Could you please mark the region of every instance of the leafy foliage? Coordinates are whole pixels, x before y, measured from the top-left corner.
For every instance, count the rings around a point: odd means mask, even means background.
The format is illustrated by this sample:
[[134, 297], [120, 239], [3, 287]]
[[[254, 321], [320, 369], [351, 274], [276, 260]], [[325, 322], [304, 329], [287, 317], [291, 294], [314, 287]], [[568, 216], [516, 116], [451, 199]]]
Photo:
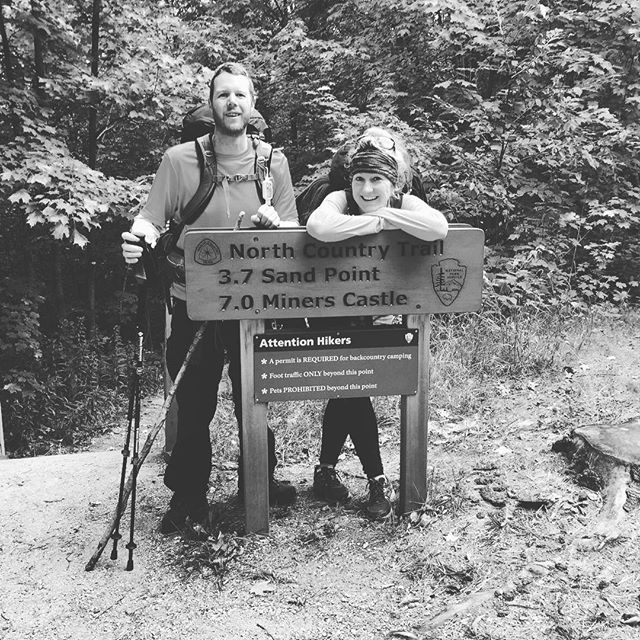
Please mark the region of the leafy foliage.
[[[125, 420], [126, 408], [125, 397], [132, 359], [117, 332], [92, 339], [88, 339], [82, 321], [64, 321], [57, 337], [40, 337], [39, 345], [42, 351], [34, 352], [34, 336], [24, 331], [16, 331], [17, 344], [12, 353], [7, 344], [2, 344], [0, 359], [12, 381], [0, 389], [0, 395], [7, 410], [5, 414], [8, 427], [5, 433], [7, 448], [15, 454], [30, 455], [56, 453], [78, 447], [93, 436], [106, 432]], [[19, 356], [20, 366], [25, 367], [25, 350], [36, 362], [36, 366], [25, 371], [16, 367], [11, 368], [12, 356]], [[146, 383], [148, 388], [152, 380], [157, 384], [153, 375]], [[9, 311], [9, 316], [16, 316], [16, 311]], [[31, 318], [36, 314], [31, 310], [28, 314]]]
[[42, 355], [41, 343], [42, 337], [39, 325], [39, 316], [37, 302], [24, 291], [23, 282], [6, 279], [0, 282], [0, 293], [4, 302], [0, 308], [0, 325], [3, 329], [0, 345], [0, 363], [2, 363], [2, 371], [10, 373], [10, 381], [5, 384], [3, 390], [7, 394], [20, 394], [31, 401], [42, 389], [36, 378], [35, 372], [40, 366]]

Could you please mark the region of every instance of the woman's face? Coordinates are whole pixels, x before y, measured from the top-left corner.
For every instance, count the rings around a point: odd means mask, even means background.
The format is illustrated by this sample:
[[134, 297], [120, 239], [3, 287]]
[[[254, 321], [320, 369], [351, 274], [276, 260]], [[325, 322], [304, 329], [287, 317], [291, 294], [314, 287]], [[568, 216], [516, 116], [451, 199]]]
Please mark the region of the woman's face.
[[394, 185], [389, 179], [379, 174], [366, 172], [358, 172], [353, 175], [351, 183], [352, 189], [352, 194], [357, 205], [362, 213], [371, 213], [379, 209], [388, 205], [393, 193]]

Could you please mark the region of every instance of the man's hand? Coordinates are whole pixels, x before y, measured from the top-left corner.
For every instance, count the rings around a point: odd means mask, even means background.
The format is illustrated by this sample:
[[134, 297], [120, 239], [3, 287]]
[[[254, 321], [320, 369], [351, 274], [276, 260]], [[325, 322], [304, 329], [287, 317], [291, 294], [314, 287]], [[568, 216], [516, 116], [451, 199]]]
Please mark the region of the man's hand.
[[278, 213], [273, 206], [265, 204], [261, 205], [256, 214], [252, 215], [251, 219], [254, 225], [257, 227], [269, 229], [274, 229], [280, 227], [281, 223]]
[[123, 242], [121, 246], [124, 259], [127, 264], [135, 264], [142, 256], [143, 250], [142, 246], [138, 244], [143, 237], [142, 235], [136, 235], [130, 232], [125, 231], [121, 235]]
[[139, 243], [140, 239], [144, 239], [149, 246], [154, 247], [159, 237], [159, 231], [149, 222], [145, 220], [136, 218], [134, 220], [130, 231], [121, 233], [123, 242], [121, 246], [124, 259], [127, 264], [135, 264], [143, 254], [142, 245], [133, 243]]

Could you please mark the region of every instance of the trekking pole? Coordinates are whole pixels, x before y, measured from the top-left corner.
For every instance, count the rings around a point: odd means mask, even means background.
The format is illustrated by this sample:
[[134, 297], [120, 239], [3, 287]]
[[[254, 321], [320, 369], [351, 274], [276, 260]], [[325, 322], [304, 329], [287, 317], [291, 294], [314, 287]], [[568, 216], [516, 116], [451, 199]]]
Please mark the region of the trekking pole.
[[134, 463], [136, 454], [135, 443], [136, 435], [139, 429], [140, 383], [143, 371], [143, 358], [144, 328], [146, 320], [146, 306], [147, 284], [148, 248], [141, 238], [140, 243], [143, 249], [143, 257], [131, 269], [138, 286], [136, 323], [138, 342], [136, 351], [137, 355], [131, 377], [129, 392], [129, 399], [127, 415], [127, 428], [125, 442], [122, 452], [123, 457], [121, 471], [118, 499], [116, 512], [118, 516], [114, 530], [112, 534], [113, 544], [111, 555], [112, 560], [117, 559], [118, 555], [117, 545], [122, 536], [120, 532], [120, 522], [123, 511], [122, 504], [127, 465], [130, 454], [130, 445], [132, 434], [134, 434]]
[[[135, 400], [133, 434], [133, 449], [132, 464], [133, 468], [132, 475], [131, 505], [130, 518], [130, 537], [129, 542], [126, 546], [129, 552], [128, 561], [126, 567], [127, 572], [133, 570], [133, 551], [136, 547], [134, 540], [135, 518], [136, 497], [138, 470], [139, 470], [138, 461], [139, 434], [140, 428], [140, 394], [138, 393]], [[138, 382], [140, 379], [140, 375], [142, 371], [143, 361], [143, 333], [139, 330], [138, 337], [138, 358], [137, 362], [138, 370]]]
[[133, 487], [134, 473], [137, 474], [149, 453], [157, 436], [165, 422], [169, 408], [192, 356], [206, 329], [207, 323], [203, 322], [199, 327], [190, 346], [183, 363], [166, 397], [156, 422], [149, 434], [141, 451], [138, 459], [124, 486], [122, 498], [119, 508], [113, 516], [97, 546], [96, 550], [85, 566], [86, 571], [93, 570], [112, 534], [118, 521], [126, 507], [128, 499]]
[[119, 491], [116, 511], [118, 515], [113, 532], [111, 536], [113, 540], [113, 547], [110, 555], [111, 560], [116, 560], [118, 556], [117, 546], [119, 541], [122, 537], [119, 530], [120, 522], [121, 507], [124, 489], [128, 459], [130, 454], [129, 448], [133, 423], [135, 398], [136, 391], [135, 386], [135, 382], [133, 379], [130, 383], [128, 408], [127, 417], [127, 430], [124, 445], [122, 451], [122, 464]]

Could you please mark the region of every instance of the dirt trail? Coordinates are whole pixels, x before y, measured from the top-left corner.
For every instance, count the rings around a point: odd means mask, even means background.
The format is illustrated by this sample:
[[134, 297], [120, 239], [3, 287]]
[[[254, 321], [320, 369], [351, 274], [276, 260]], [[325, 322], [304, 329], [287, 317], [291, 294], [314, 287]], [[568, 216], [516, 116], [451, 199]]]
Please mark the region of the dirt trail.
[[[0, 461], [0, 636], [6, 640], [47, 639], [257, 639], [295, 640], [405, 638], [455, 640], [464, 638], [534, 640], [545, 638], [610, 640], [638, 638], [638, 628], [623, 623], [623, 617], [640, 610], [639, 508], [631, 504], [619, 540], [597, 552], [583, 552], [576, 543], [589, 531], [601, 505], [601, 497], [574, 484], [561, 457], [551, 452], [551, 444], [573, 425], [604, 417], [604, 403], [621, 420], [640, 414], [640, 322], [627, 323], [614, 322], [595, 329], [564, 375], [507, 387], [479, 417], [431, 423], [429, 459], [433, 500], [420, 525], [407, 522], [370, 523], [358, 510], [365, 490], [356, 459], [350, 454], [341, 466], [355, 499], [347, 507], [329, 508], [315, 501], [310, 493], [312, 462], [287, 466], [281, 474], [296, 483], [301, 497], [293, 509], [271, 511], [271, 535], [243, 542], [242, 553], [230, 563], [221, 591], [210, 570], [184, 568], [184, 541], [160, 536], [156, 529], [169, 495], [162, 483], [161, 441], [157, 443], [141, 472], [134, 572], [125, 572], [127, 531], [116, 562], [109, 560], [110, 546], [92, 573], [83, 570], [111, 515], [115, 503], [121, 459], [119, 437], [99, 439], [88, 453]], [[211, 497], [225, 522], [241, 516], [234, 499], [235, 473], [219, 463]], [[382, 451], [388, 476], [398, 479], [398, 449], [390, 444]], [[547, 510], [526, 509], [518, 500], [527, 492], [549, 500]]]

